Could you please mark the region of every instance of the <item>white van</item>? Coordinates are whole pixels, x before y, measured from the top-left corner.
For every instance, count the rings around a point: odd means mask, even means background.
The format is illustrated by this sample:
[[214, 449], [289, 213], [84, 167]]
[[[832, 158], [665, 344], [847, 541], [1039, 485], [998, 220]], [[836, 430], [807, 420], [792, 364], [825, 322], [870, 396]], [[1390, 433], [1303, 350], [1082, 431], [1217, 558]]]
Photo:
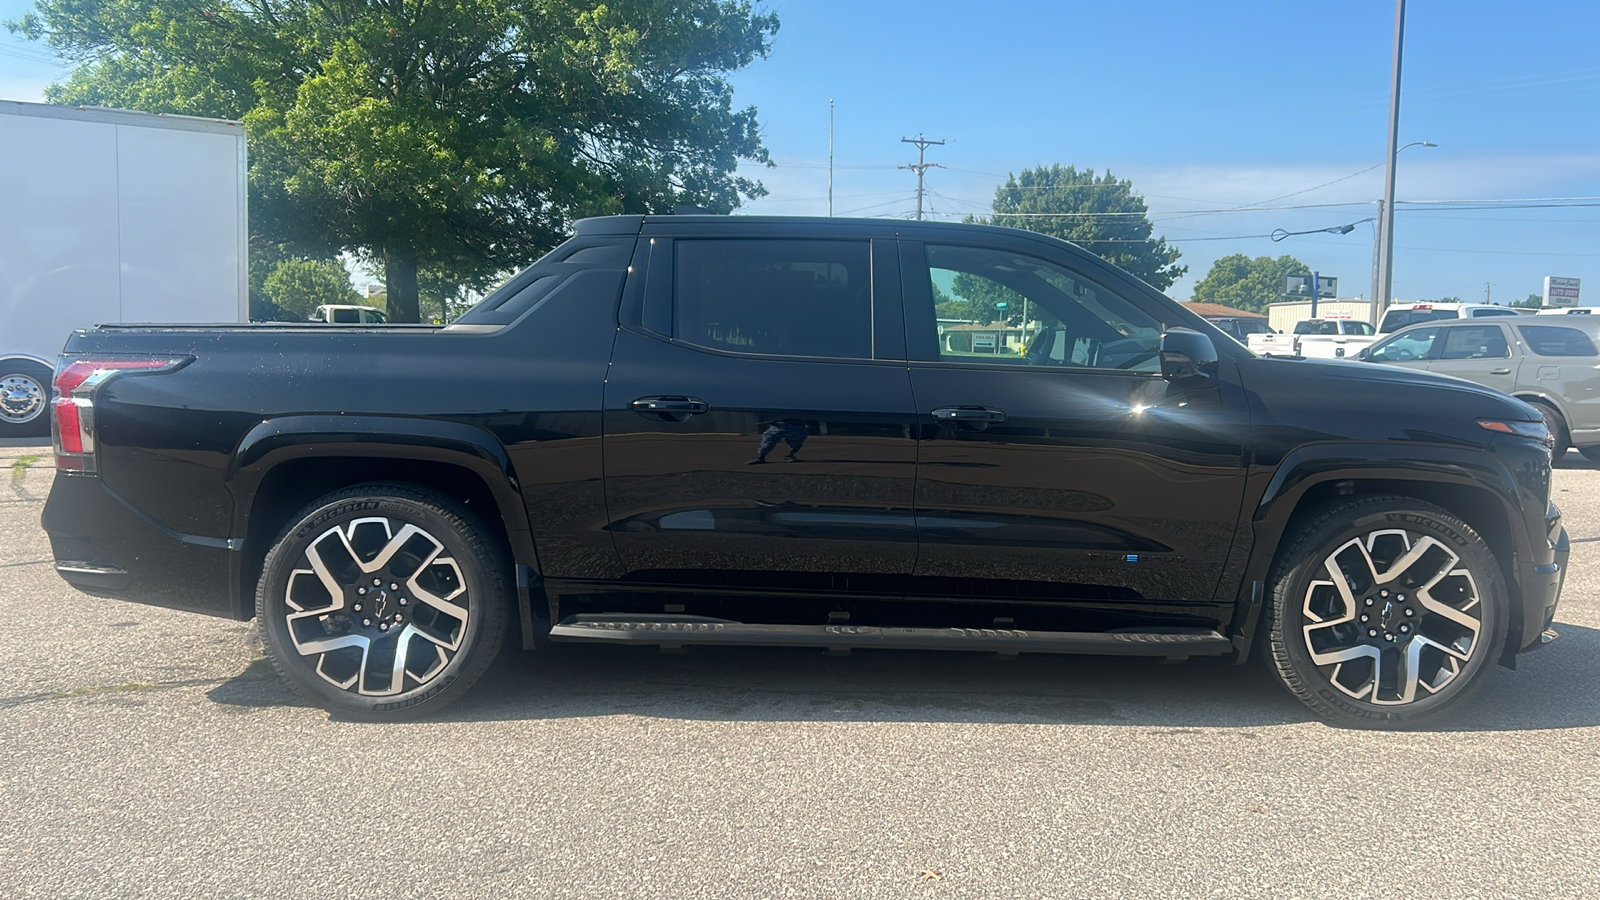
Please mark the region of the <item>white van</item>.
[[310, 321], [338, 324], [386, 324], [386, 313], [382, 310], [368, 306], [333, 304], [331, 305], [319, 305], [311, 317]]

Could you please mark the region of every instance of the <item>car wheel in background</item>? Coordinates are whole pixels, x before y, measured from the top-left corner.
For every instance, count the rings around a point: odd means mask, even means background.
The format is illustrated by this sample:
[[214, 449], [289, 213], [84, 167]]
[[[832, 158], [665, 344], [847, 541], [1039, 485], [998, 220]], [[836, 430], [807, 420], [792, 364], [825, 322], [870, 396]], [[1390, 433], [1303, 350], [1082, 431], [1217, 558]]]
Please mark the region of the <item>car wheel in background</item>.
[[1600, 445], [1592, 445], [1587, 447], [1579, 448], [1580, 453], [1587, 459], [1594, 462], [1600, 463]]
[[1404, 727], [1443, 716], [1479, 686], [1500, 657], [1508, 630], [1509, 604], [1496, 560], [1485, 542], [1466, 523], [1441, 508], [1411, 498], [1376, 496], [1344, 501], [1313, 514], [1281, 552], [1270, 579], [1269, 643], [1272, 665], [1287, 688], [1321, 716], [1337, 724], [1373, 728]]
[[1559, 460], [1566, 452], [1570, 444], [1570, 434], [1564, 419], [1558, 411], [1548, 404], [1540, 401], [1533, 400], [1528, 403], [1539, 411], [1547, 428], [1552, 436], [1552, 458]]
[[50, 426], [48, 412], [51, 396], [52, 370], [31, 360], [9, 359], [0, 362], [0, 438], [48, 435]]
[[430, 714], [455, 700], [482, 674], [501, 646], [512, 601], [507, 555], [497, 535], [444, 496], [409, 484], [366, 484], [320, 497], [297, 516], [269, 551], [257, 589], [256, 610], [265, 646], [275, 667], [298, 692], [320, 706], [352, 718], [395, 721]]

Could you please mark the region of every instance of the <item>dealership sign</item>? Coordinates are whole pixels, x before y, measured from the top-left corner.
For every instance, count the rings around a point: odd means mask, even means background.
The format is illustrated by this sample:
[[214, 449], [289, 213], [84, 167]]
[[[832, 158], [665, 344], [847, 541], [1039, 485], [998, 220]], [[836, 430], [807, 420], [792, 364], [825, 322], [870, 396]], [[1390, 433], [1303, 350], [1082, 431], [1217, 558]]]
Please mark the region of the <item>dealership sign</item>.
[[1544, 305], [1551, 307], [1558, 307], [1579, 306], [1580, 279], [1550, 276], [1545, 276], [1544, 281]]

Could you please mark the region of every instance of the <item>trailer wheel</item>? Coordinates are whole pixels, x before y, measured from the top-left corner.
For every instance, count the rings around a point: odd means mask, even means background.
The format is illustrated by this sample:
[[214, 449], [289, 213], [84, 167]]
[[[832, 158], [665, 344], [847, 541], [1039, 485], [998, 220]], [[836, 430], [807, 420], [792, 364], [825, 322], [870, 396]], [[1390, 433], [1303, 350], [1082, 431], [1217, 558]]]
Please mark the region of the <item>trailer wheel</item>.
[[51, 396], [52, 372], [46, 367], [30, 360], [20, 359], [0, 360], [0, 437], [22, 437], [49, 434], [49, 417], [47, 413]]

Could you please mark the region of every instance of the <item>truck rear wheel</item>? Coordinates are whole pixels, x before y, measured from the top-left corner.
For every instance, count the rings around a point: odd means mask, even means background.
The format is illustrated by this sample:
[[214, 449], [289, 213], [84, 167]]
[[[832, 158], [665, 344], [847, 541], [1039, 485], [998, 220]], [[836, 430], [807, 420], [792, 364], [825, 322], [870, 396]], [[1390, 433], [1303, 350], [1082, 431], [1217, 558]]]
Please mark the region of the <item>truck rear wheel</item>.
[[1375, 728], [1404, 727], [1445, 715], [1480, 685], [1501, 655], [1508, 628], [1509, 604], [1496, 560], [1485, 542], [1463, 521], [1441, 508], [1408, 497], [1376, 496], [1345, 501], [1316, 513], [1299, 531], [1275, 564], [1270, 583], [1269, 642], [1272, 665], [1287, 688], [1321, 716], [1341, 725]]
[[19, 437], [49, 434], [49, 418], [47, 414], [51, 395], [52, 372], [48, 368], [29, 360], [9, 359], [0, 362], [0, 437]]
[[479, 677], [499, 650], [511, 601], [510, 565], [500, 543], [484, 525], [446, 498], [431, 491], [403, 484], [366, 484], [329, 494], [306, 506], [268, 552], [257, 589], [256, 613], [270, 660], [296, 691], [322, 707], [348, 717], [382, 721], [414, 718], [434, 712], [458, 698]]

